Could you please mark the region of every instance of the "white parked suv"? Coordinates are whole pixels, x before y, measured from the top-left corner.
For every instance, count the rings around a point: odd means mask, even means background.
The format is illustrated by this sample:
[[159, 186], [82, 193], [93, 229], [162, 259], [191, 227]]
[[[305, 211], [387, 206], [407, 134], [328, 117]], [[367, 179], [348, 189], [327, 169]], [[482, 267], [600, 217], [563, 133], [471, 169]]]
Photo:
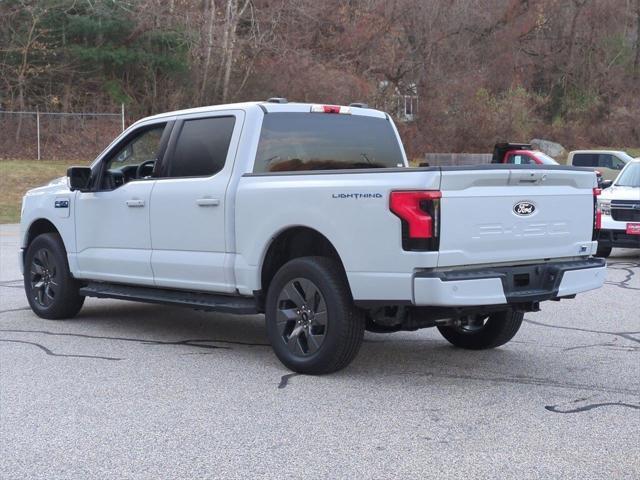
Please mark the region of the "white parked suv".
[[387, 114], [367, 107], [299, 104], [277, 100], [207, 107], [162, 114], [140, 120], [115, 139], [90, 167], [71, 167], [67, 179], [28, 192], [23, 201], [20, 263], [24, 268], [24, 286], [32, 309], [39, 316], [56, 320], [76, 316], [87, 296], [181, 305], [198, 309], [244, 314], [265, 313], [267, 333], [277, 356], [288, 368], [305, 373], [328, 373], [344, 367], [356, 356], [366, 328], [381, 333], [435, 326], [453, 345], [470, 349], [492, 348], [508, 342], [520, 328], [524, 312], [538, 310], [540, 301], [572, 298], [578, 293], [602, 286], [605, 276], [605, 261], [591, 256], [596, 252], [595, 173], [563, 166], [498, 165], [410, 168], [395, 126]]
[[598, 256], [606, 257], [610, 254], [613, 247], [640, 248], [640, 158], [628, 162], [613, 183], [611, 187], [604, 189], [598, 200], [601, 213], [601, 228], [598, 239]]

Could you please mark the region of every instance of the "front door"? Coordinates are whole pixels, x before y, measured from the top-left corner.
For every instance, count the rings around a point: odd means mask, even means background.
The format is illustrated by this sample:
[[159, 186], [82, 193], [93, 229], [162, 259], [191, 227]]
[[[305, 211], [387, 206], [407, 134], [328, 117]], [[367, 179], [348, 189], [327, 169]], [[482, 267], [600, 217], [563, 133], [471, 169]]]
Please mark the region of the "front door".
[[192, 117], [176, 122], [162, 167], [151, 196], [151, 220], [152, 266], [156, 286], [162, 287], [230, 293], [236, 291], [230, 255], [228, 256], [226, 218], [232, 216], [231, 204], [227, 204], [227, 188], [231, 175], [244, 115], [243, 111], [228, 111], [202, 117]]
[[161, 157], [163, 145], [167, 143], [170, 126], [163, 122], [140, 127], [128, 135], [107, 154], [96, 170], [96, 175], [90, 192], [78, 192], [76, 199], [76, 230], [78, 273], [80, 278], [136, 284], [153, 285], [153, 276], [151, 268], [151, 241], [149, 225], [150, 200], [155, 181], [151, 176], [155, 162]]

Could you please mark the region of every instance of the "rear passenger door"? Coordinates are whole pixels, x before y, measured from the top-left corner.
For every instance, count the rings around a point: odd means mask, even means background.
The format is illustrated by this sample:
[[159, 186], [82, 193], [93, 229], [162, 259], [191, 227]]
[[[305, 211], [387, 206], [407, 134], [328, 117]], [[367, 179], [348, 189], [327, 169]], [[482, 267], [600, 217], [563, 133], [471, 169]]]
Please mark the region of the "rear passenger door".
[[231, 204], [227, 202], [227, 192], [245, 112], [234, 110], [181, 119], [176, 122], [163, 163], [159, 169], [158, 177], [151, 196], [150, 224], [152, 249], [151, 262], [156, 286], [228, 293], [235, 292], [235, 282], [227, 247], [227, 234], [231, 234], [225, 220], [233, 218]]

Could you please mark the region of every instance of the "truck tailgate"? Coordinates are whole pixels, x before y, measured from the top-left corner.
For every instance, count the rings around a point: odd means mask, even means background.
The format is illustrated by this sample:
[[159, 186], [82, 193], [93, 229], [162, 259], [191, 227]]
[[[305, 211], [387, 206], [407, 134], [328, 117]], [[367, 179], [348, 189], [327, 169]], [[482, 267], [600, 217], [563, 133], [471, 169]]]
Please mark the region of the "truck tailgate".
[[442, 195], [441, 211], [439, 267], [550, 259], [590, 255], [596, 244], [592, 242], [594, 215], [593, 188], [597, 185], [594, 172], [564, 169], [442, 169], [441, 188]]

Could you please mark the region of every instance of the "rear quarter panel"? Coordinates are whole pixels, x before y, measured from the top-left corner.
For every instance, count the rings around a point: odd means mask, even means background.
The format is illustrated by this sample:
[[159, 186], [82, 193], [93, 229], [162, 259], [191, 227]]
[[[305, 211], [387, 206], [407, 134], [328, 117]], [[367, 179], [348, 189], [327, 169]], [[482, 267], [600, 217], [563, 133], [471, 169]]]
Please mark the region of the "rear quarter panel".
[[401, 221], [389, 209], [390, 190], [439, 189], [440, 171], [406, 169], [364, 173], [327, 173], [244, 175], [239, 182], [236, 200], [235, 222], [236, 230], [236, 279], [240, 293], [248, 294], [260, 288], [260, 270], [267, 250], [273, 240], [282, 232], [291, 227], [302, 226], [316, 230], [327, 238], [337, 250], [347, 273], [354, 298], [358, 299], [411, 298], [411, 278], [415, 268], [431, 268], [437, 265], [437, 252], [408, 252], [401, 249]]

